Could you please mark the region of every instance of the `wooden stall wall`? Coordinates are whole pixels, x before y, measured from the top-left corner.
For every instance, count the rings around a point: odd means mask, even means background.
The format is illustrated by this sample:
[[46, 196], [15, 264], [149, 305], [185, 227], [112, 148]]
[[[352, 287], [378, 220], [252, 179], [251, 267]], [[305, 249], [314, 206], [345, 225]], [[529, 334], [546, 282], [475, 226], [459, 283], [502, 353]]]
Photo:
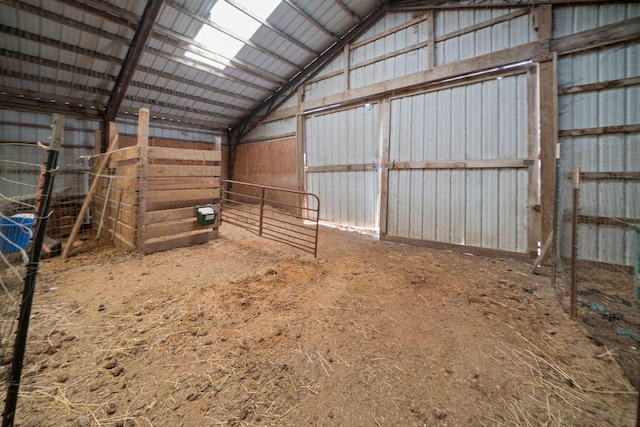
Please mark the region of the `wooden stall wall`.
[[220, 211], [220, 192], [221, 158], [220, 143], [208, 144], [152, 139], [149, 142], [146, 180], [138, 179], [139, 200], [141, 213], [138, 224], [138, 247], [144, 254], [202, 243], [218, 237], [218, 218], [212, 226], [202, 226], [197, 223], [195, 213], [195, 206], [212, 205], [216, 211]]
[[[110, 241], [118, 248], [124, 250], [136, 250], [136, 231], [138, 203], [137, 185], [139, 164], [139, 150], [136, 144], [136, 137], [120, 136], [118, 140], [118, 148], [111, 152], [108, 165], [100, 179], [91, 207], [92, 228], [96, 231], [98, 241]], [[95, 156], [93, 163], [97, 164], [105, 154]]]
[[[297, 189], [296, 163], [293, 154], [296, 150], [296, 141], [294, 137], [282, 140], [241, 145], [237, 147], [234, 175], [234, 180], [261, 184], [267, 186], [290, 189]], [[276, 197], [276, 202], [288, 205], [296, 205], [295, 194], [272, 194], [271, 197]], [[248, 188], [242, 190], [253, 196], [259, 197], [259, 190]], [[256, 194], [250, 194], [253, 189]]]
[[182, 141], [145, 137], [140, 135], [136, 138], [124, 136], [119, 138], [119, 148], [111, 152], [108, 167], [100, 178], [101, 182], [92, 203], [92, 218], [93, 228], [101, 231], [98, 239], [109, 238], [116, 247], [126, 250], [137, 250], [144, 254], [202, 243], [218, 237], [219, 218], [214, 224], [204, 226], [198, 225], [195, 206], [210, 205], [219, 213], [220, 207], [221, 141], [217, 137], [213, 143]]

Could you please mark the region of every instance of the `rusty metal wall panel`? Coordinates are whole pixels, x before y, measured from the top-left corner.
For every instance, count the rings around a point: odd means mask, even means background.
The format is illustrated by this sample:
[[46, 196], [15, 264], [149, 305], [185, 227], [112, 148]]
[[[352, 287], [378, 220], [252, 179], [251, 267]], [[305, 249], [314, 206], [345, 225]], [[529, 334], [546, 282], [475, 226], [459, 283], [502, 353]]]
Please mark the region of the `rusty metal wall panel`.
[[[350, 226], [370, 230], [378, 230], [378, 209], [379, 175], [378, 169], [369, 167], [362, 170], [348, 170], [334, 171], [330, 167], [349, 167], [357, 169], [364, 165], [379, 164], [378, 104], [369, 104], [364, 106], [341, 111], [307, 117], [305, 121], [306, 131], [306, 166], [313, 168], [307, 172], [307, 190], [319, 196], [321, 205], [320, 220], [345, 226]], [[317, 171], [324, 167], [327, 171]]]
[[[453, 168], [437, 169], [390, 170], [389, 177], [387, 216], [387, 232], [389, 236], [450, 243], [523, 253], [527, 251], [527, 214], [528, 170], [524, 168], [500, 168], [474, 169]], [[391, 100], [390, 161], [421, 161], [521, 159], [527, 156], [528, 136], [527, 87], [525, 74], [507, 77]]]

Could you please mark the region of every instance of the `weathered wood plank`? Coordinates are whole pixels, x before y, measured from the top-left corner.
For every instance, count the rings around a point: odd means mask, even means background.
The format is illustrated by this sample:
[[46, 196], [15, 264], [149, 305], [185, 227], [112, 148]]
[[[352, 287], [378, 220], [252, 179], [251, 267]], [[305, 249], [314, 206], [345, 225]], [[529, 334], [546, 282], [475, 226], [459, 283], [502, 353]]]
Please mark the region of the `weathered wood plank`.
[[[627, 228], [629, 224], [640, 224], [640, 219], [636, 218], [609, 217], [590, 215], [578, 215], [578, 223], [583, 224], [602, 225]], [[571, 214], [566, 214], [562, 217], [564, 221], [569, 222], [573, 219]]]
[[205, 226], [200, 226], [197, 222], [195, 216], [189, 219], [178, 221], [155, 223], [148, 224], [146, 227], [147, 239], [163, 238], [177, 235], [178, 234], [195, 231], [200, 231], [213, 228], [213, 225]]
[[220, 176], [221, 170], [221, 166], [194, 166], [172, 165], [147, 165], [148, 172], [146, 176], [150, 178], [155, 177], [209, 177]]
[[425, 13], [419, 15], [411, 20], [394, 27], [382, 32], [372, 35], [372, 36], [352, 44], [351, 47], [352, 50], [371, 43], [384, 38], [392, 34], [396, 33], [400, 31], [418, 24], [428, 19], [428, 15]]
[[416, 246], [425, 247], [442, 250], [450, 250], [456, 252], [470, 253], [481, 256], [496, 257], [506, 257], [525, 260], [528, 261], [537, 257], [537, 253], [535, 254], [515, 252], [493, 249], [448, 243], [417, 239], [406, 238], [391, 236], [381, 236], [381, 240], [408, 244]]
[[[424, 41], [416, 44], [399, 49], [395, 50], [392, 52], [359, 62], [360, 63], [351, 64], [350, 68], [353, 69], [361, 68], [373, 64], [407, 53], [415, 51], [429, 46], [432, 43], [429, 41]], [[348, 91], [348, 88], [343, 89]]]
[[435, 39], [436, 42], [440, 42], [466, 34], [472, 32], [514, 19], [521, 16], [529, 14], [529, 9], [525, 9], [523, 8], [507, 14], [485, 21], [469, 26], [465, 27], [449, 33], [444, 34], [440, 36]]
[[640, 39], [640, 17], [638, 17], [588, 30], [559, 38], [552, 41], [552, 50], [558, 52], [558, 54], [563, 55], [591, 49], [608, 45]]
[[149, 241], [144, 243], [140, 250], [143, 254], [147, 254], [182, 247], [191, 246], [204, 243], [217, 238], [218, 236], [218, 229], [204, 232], [200, 232], [195, 234], [191, 234], [184, 236], [177, 236], [177, 237], [165, 240]]
[[[195, 219], [196, 217], [195, 210], [195, 206], [180, 208], [160, 211], [150, 212], [145, 213], [145, 223], [148, 224], [171, 221], [181, 220], [190, 218]], [[220, 212], [220, 205], [217, 204], [212, 206], [216, 211]]]
[[434, 25], [435, 19], [434, 13], [436, 12], [430, 11], [427, 14], [426, 27], [427, 25], [427, 39], [429, 43], [428, 49], [427, 68], [431, 68], [435, 67], [435, 29]]
[[635, 77], [631, 78], [627, 78], [609, 81], [599, 82], [581, 85], [560, 88], [558, 91], [559, 94], [569, 94], [589, 92], [621, 87], [631, 86], [640, 84], [640, 77]]
[[185, 206], [189, 206], [193, 207], [197, 205], [203, 205], [215, 203], [219, 201], [211, 197], [207, 198], [200, 197], [200, 198], [192, 200], [186, 200], [162, 201], [158, 202], [154, 201], [149, 201], [148, 205], [147, 212], [151, 212], [167, 210], [181, 208]]
[[181, 160], [210, 161], [221, 161], [221, 151], [200, 150], [176, 148], [156, 147], [149, 147], [148, 155], [149, 159], [158, 159]]
[[614, 181], [623, 180], [640, 180], [640, 172], [580, 172], [580, 180], [616, 180]]
[[538, 248], [538, 242], [542, 240], [541, 223], [541, 214], [540, 209], [535, 209], [541, 204], [540, 183], [540, 156], [539, 121], [538, 90], [539, 82], [538, 67], [532, 66], [527, 74], [527, 123], [528, 129], [527, 156], [532, 159], [536, 159], [529, 168], [527, 176], [528, 181], [527, 186], [527, 250], [530, 252], [537, 252]]
[[155, 177], [148, 179], [148, 190], [153, 191], [153, 190], [198, 189], [215, 189], [220, 187], [220, 177], [177, 177], [167, 178], [163, 177], [161, 178]]
[[604, 135], [624, 133], [635, 133], [640, 132], [640, 125], [621, 125], [619, 126], [608, 126], [591, 128], [575, 129], [568, 129], [559, 131], [559, 137], [585, 136], [589, 136]]
[[363, 164], [357, 164], [335, 165], [311, 166], [306, 168], [307, 172], [311, 173], [318, 172], [337, 172], [356, 171], [377, 170], [378, 167], [376, 163], [365, 163]]
[[[385, 165], [389, 164], [390, 136], [391, 108], [389, 100], [384, 100], [380, 102], [379, 113], [379, 135], [381, 147], [381, 165]], [[382, 239], [387, 234], [388, 202], [388, 192], [389, 168], [385, 166], [381, 168], [380, 175], [380, 194], [379, 217], [379, 233]]]
[[240, 144], [246, 144], [257, 143], [282, 140], [292, 139], [296, 137], [296, 132], [290, 132], [282, 134], [269, 136], [270, 137], [261, 137], [248, 139], [243, 139]]
[[[109, 155], [109, 159], [110, 165], [124, 160], [137, 159], [138, 157], [138, 146], [128, 147], [120, 148], [115, 150]], [[93, 157], [99, 161], [108, 154], [104, 153]]]
[[416, 89], [444, 79], [460, 76], [528, 60], [546, 57], [549, 53], [549, 41], [538, 41], [471, 58], [403, 76], [340, 93], [317, 98], [300, 103], [300, 112], [311, 111], [329, 105], [346, 105], [360, 102], [391, 94], [397, 91]]
[[[140, 159], [138, 181], [137, 207], [138, 211], [136, 222], [136, 227], [135, 244], [137, 248], [140, 248], [146, 239], [145, 233], [144, 214], [148, 210], [147, 199], [147, 181], [150, 172], [148, 163], [149, 137], [149, 120], [150, 112], [148, 108], [140, 108], [138, 114], [138, 132], [137, 145], [139, 148], [139, 155]], [[135, 201], [129, 203], [135, 203]]]
[[540, 126], [540, 186], [541, 196], [540, 200], [541, 206], [541, 236], [549, 235], [553, 231], [554, 223], [554, 209], [556, 170], [556, 151], [558, 134], [557, 67], [557, 58], [554, 54], [553, 60], [540, 63], [539, 68], [539, 93], [540, 110], [539, 114]]
[[194, 200], [204, 198], [208, 196], [212, 199], [219, 197], [219, 192], [213, 190], [207, 191], [201, 189], [187, 190], [182, 189], [178, 190], [157, 190], [153, 191], [149, 190], [147, 192], [147, 201], [155, 203], [164, 202]]
[[490, 159], [486, 160], [454, 160], [432, 161], [419, 161], [391, 162], [385, 163], [385, 168], [394, 170], [405, 169], [477, 169], [518, 168], [525, 168], [529, 167], [533, 164], [533, 160], [529, 159]]

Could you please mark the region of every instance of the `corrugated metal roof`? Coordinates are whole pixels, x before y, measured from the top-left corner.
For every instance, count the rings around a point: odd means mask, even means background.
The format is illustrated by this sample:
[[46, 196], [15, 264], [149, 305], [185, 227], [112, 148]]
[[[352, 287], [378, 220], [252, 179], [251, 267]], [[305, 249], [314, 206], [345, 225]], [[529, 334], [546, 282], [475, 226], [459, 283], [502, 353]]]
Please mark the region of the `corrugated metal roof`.
[[[98, 119], [104, 117], [110, 100], [114, 102], [116, 80], [127, 66], [134, 68], [130, 82], [122, 84], [124, 92], [115, 117], [132, 117], [141, 106], [150, 108], [152, 117], [204, 128], [222, 130], [235, 127], [261, 108], [264, 102], [289, 85], [293, 77], [308, 73], [307, 67], [366, 18], [383, 7], [386, 1], [374, 0], [334, 0], [321, 2], [310, 0], [283, 0], [249, 40], [242, 38], [219, 17], [208, 15], [215, 2], [226, 2], [247, 15], [256, 17], [237, 0], [164, 0], [139, 57], [124, 63], [136, 32], [146, 25], [141, 20], [148, 5], [159, 1], [119, 0], [3, 0], [0, 5], [0, 107], [62, 113]], [[184, 56], [186, 52], [192, 52], [211, 60], [224, 60], [216, 54], [216, 47], [192, 43], [202, 25], [208, 25], [246, 43], [223, 70]]]

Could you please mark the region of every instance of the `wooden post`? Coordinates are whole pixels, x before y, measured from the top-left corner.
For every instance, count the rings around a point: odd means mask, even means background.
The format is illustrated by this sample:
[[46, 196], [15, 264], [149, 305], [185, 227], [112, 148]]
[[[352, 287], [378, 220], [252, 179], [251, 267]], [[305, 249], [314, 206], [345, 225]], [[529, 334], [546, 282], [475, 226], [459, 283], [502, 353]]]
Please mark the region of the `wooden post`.
[[435, 68], [435, 41], [434, 18], [435, 11], [429, 11], [425, 23], [427, 27], [427, 36], [428, 44], [427, 51], [428, 49], [427, 60], [427, 68]]
[[104, 156], [101, 160], [97, 169], [95, 175], [87, 195], [84, 201], [79, 214], [73, 227], [70, 235], [64, 247], [62, 255], [62, 259], [66, 259], [68, 256], [73, 243], [83, 222], [83, 219], [87, 211], [98, 185], [100, 176], [109, 162], [110, 153], [117, 147], [118, 139], [118, 131], [117, 124], [111, 122], [109, 128], [110, 141], [109, 146]]
[[350, 44], [346, 44], [343, 50], [343, 67], [344, 71], [343, 78], [343, 91], [348, 91], [350, 87], [350, 59], [351, 55], [350, 54], [351, 48]]
[[540, 141], [539, 134], [540, 112], [539, 93], [541, 84], [539, 76], [539, 65], [532, 65], [527, 72], [527, 100], [528, 118], [527, 117], [528, 128], [527, 157], [533, 161], [528, 169], [527, 208], [528, 206], [527, 220], [527, 248], [530, 258], [535, 259], [537, 254], [542, 237], [541, 230], [541, 223], [540, 206], [541, 202], [540, 189]]
[[575, 320], [577, 317], [577, 263], [578, 241], [578, 214], [579, 192], [579, 177], [580, 171], [578, 167], [575, 167], [573, 173], [573, 204], [572, 227], [572, 239], [571, 278], [571, 319]]
[[146, 224], [145, 223], [145, 215], [147, 211], [147, 188], [148, 166], [149, 127], [149, 120], [150, 112], [148, 108], [140, 108], [138, 115], [138, 131], [137, 144], [139, 148], [138, 190], [138, 199], [136, 228], [135, 233], [136, 239], [136, 246], [138, 250], [142, 249], [145, 241]]
[[[307, 186], [305, 164], [305, 159], [306, 147], [305, 140], [306, 136], [305, 127], [306, 120], [302, 111], [298, 111], [296, 117], [296, 164], [297, 186], [297, 190], [303, 192], [307, 191]], [[305, 196], [299, 194], [298, 205], [300, 208], [298, 214], [300, 218], [309, 219], [308, 203], [310, 203]], [[298, 92], [302, 92], [300, 88]]]
[[379, 171], [379, 189], [380, 195], [378, 219], [379, 233], [380, 239], [385, 239], [387, 232], [388, 198], [388, 181], [389, 169], [388, 164], [389, 160], [390, 130], [391, 111], [389, 99], [385, 99], [380, 102], [378, 115], [379, 119], [379, 142], [378, 161], [380, 162]]

